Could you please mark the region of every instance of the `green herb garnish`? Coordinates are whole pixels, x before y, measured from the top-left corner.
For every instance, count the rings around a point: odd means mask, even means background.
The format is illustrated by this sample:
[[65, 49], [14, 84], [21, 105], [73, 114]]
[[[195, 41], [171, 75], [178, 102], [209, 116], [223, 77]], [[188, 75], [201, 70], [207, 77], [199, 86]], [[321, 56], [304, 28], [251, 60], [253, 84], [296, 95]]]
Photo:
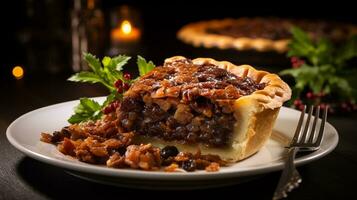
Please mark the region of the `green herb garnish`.
[[[101, 62], [93, 55], [89, 53], [84, 53], [83, 56], [88, 65], [92, 71], [83, 71], [75, 74], [68, 78], [69, 81], [79, 82], [94, 83], [99, 83], [103, 85], [108, 89], [110, 93], [107, 97], [105, 101], [101, 104], [93, 100], [86, 98], [81, 98], [79, 104], [74, 109], [74, 113], [68, 120], [69, 124], [78, 123], [90, 120], [96, 120], [100, 118], [106, 110], [112, 111], [113, 107], [110, 107], [113, 102], [122, 100], [124, 90], [128, 89], [133, 80], [125, 78], [130, 76], [125, 76], [122, 71], [125, 64], [129, 61], [131, 57], [123, 55], [120, 55], [112, 58], [108, 57], [104, 57]], [[147, 62], [143, 57], [139, 56], [137, 58], [137, 63], [140, 75], [141, 76], [147, 73], [152, 70], [155, 66], [152, 61]]]
[[85, 71], [77, 73], [73, 75], [68, 79], [69, 81], [82, 82], [96, 83], [100, 83], [107, 87], [111, 92], [116, 90], [113, 84], [118, 79], [122, 80], [123, 78], [122, 68], [130, 59], [130, 57], [124, 55], [120, 55], [116, 57], [112, 58], [108, 57], [104, 57], [102, 61], [103, 67], [101, 63], [98, 58], [93, 55], [89, 53], [84, 53], [83, 56], [89, 67], [91, 68], [92, 72]]
[[147, 62], [144, 57], [138, 56], [137, 59], [137, 63], [139, 71], [140, 76], [142, 76], [151, 71], [155, 66], [153, 62], [151, 61]]
[[[295, 80], [295, 84], [293, 88], [294, 99], [298, 99], [305, 93], [312, 103], [321, 103], [321, 97], [333, 96], [334, 99], [339, 98], [339, 101], [348, 101], [354, 103], [357, 99], [356, 81], [355, 77], [357, 76], [357, 68], [350, 65], [349, 61], [357, 56], [357, 36], [353, 36], [344, 43], [339, 45], [334, 44], [325, 38], [315, 41], [310, 38], [307, 33], [300, 29], [301, 28], [294, 27], [291, 31], [293, 37], [289, 44], [289, 48], [288, 57], [291, 57], [293, 64], [293, 68], [284, 70], [279, 73], [282, 75], [289, 75], [293, 76]], [[311, 101], [311, 96], [320, 97], [313, 99], [319, 101]]]
[[80, 102], [74, 109], [75, 114], [71, 116], [68, 120], [69, 123], [74, 124], [72, 123], [77, 123], [88, 120], [95, 120], [100, 118], [102, 114], [101, 109], [102, 106], [97, 102], [93, 100], [86, 98], [82, 98], [81, 97]]

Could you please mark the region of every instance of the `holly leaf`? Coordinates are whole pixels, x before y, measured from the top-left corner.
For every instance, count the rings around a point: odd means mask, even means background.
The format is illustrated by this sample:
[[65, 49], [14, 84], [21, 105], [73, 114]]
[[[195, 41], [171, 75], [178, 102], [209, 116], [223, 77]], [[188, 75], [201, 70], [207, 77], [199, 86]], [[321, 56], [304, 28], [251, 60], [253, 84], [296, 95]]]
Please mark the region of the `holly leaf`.
[[102, 114], [101, 109], [101, 105], [97, 102], [88, 98], [82, 98], [81, 97], [80, 102], [74, 109], [74, 113], [68, 120], [68, 122], [72, 124], [90, 120], [94, 120], [99, 119]]
[[137, 63], [139, 71], [140, 76], [142, 76], [146, 74], [152, 70], [155, 66], [153, 62], [151, 61], [147, 62], [144, 58], [138, 55], [137, 58]]
[[131, 59], [131, 57], [124, 55], [120, 55], [118, 56], [117, 56], [111, 59], [111, 61], [108, 67], [110, 68], [114, 68], [117, 71], [122, 71], [124, 65], [128, 63], [127, 62]]
[[108, 67], [111, 62], [112, 59], [109, 57], [105, 56], [102, 60], [102, 63], [104, 67]]
[[288, 46], [289, 48], [288, 56], [308, 57], [313, 50], [314, 52], [314, 45], [309, 37], [307, 33], [306, 33], [301, 29], [297, 27], [292, 27], [291, 30], [292, 37], [291, 41]]
[[[114, 86], [114, 82], [120, 79], [121, 80], [126, 83], [131, 83], [135, 80], [124, 80], [122, 70], [124, 65], [129, 61], [131, 57], [123, 55], [119, 55], [113, 58], [109, 57], [104, 57], [101, 62], [93, 55], [89, 53], [83, 53], [83, 57], [86, 61], [91, 69], [91, 72], [85, 71], [77, 73], [68, 78], [69, 81], [80, 82], [96, 83], [100, 83], [109, 89], [110, 93], [102, 105], [90, 99], [86, 98], [81, 98], [80, 103], [76, 106], [74, 110], [74, 114], [67, 121], [73, 124], [74, 123], [78, 123], [83, 121], [94, 120], [99, 119], [103, 113], [102, 114], [102, 109], [109, 104], [115, 100], [119, 100], [123, 98], [123, 94], [117, 92], [116, 88]], [[138, 56], [137, 64], [141, 75], [145, 74], [152, 70], [155, 66], [152, 61], [147, 62], [145, 59], [140, 56]]]
[[88, 66], [92, 69], [94, 73], [99, 75], [100, 73], [101, 75], [101, 65], [99, 59], [97, 58], [93, 55], [89, 53], [83, 53], [83, 57], [86, 62], [87, 62]]
[[342, 65], [342, 67], [345, 63], [347, 61], [355, 57], [357, 57], [357, 35], [353, 35], [355, 36], [350, 37], [348, 41], [337, 50], [335, 61], [337, 65]]
[[97, 83], [102, 81], [100, 77], [96, 74], [92, 72], [88, 72], [84, 71], [85, 72], [80, 72], [73, 75], [69, 78], [67, 80], [75, 82], [82, 82]]
[[89, 53], [83, 53], [83, 57], [84, 59], [92, 70], [92, 72], [80, 72], [71, 76], [68, 80], [71, 81], [79, 82], [100, 83], [109, 89], [110, 93], [116, 89], [113, 85], [115, 81], [119, 79], [123, 79], [123, 75], [121, 71], [123, 67], [128, 61], [131, 58], [122, 54], [112, 58], [108, 57], [104, 57], [101, 62], [93, 55]]

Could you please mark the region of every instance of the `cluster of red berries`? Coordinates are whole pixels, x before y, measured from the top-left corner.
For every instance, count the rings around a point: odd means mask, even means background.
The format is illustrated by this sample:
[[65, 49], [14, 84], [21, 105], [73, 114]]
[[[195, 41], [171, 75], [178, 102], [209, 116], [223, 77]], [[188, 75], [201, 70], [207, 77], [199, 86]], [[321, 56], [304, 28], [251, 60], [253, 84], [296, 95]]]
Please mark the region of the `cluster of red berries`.
[[357, 109], [357, 104], [352, 102], [353, 101], [345, 101], [347, 102], [342, 102], [340, 105], [342, 111], [349, 112], [356, 111]]
[[[294, 99], [294, 104], [295, 108], [299, 110], [303, 110], [305, 106], [302, 100], [300, 99], [296, 99], [295, 101]], [[327, 103], [320, 103], [319, 105], [322, 110], [328, 107], [329, 110], [327, 110], [331, 113], [334, 113], [335, 111], [334, 106], [331, 105]]]
[[125, 73], [123, 77], [124, 77], [125, 82], [123, 82], [123, 81], [119, 79], [120, 80], [115, 81], [114, 85], [117, 90], [118, 93], [122, 93], [130, 88], [130, 83], [127, 82], [131, 80], [131, 75], [129, 73]]
[[[356, 111], [357, 109], [357, 104], [351, 101], [346, 101], [338, 103], [336, 102], [331, 102], [327, 103], [322, 101], [322, 98], [326, 96], [326, 94], [322, 92], [318, 93], [307, 92], [304, 99], [313, 104], [319, 104], [319, 105], [321, 109], [325, 109], [327, 106], [329, 109], [329, 113], [342, 112], [349, 112]], [[293, 104], [296, 109], [303, 110], [304, 106], [304, 101], [298, 98], [299, 99], [294, 100]]]
[[300, 110], [303, 110], [304, 109], [304, 105], [301, 99], [296, 99], [296, 101], [295, 99], [293, 103], [295, 107], [296, 108]]
[[[130, 84], [129, 82], [131, 79], [131, 75], [128, 73], [126, 73], [123, 75], [124, 81], [119, 79], [113, 83], [118, 93], [122, 94], [123, 92], [128, 90], [130, 88]], [[104, 114], [108, 114], [114, 112], [120, 106], [120, 102], [119, 100], [115, 100], [109, 104], [102, 110]]]
[[[321, 99], [327, 95], [324, 92], [314, 93], [310, 91], [306, 93], [305, 96], [307, 100], [307, 101], [311, 102], [311, 101], [315, 103], [319, 103], [321, 109], [325, 109], [327, 107], [329, 108], [329, 112], [334, 112], [334, 110], [333, 106], [327, 103], [325, 103], [321, 102]], [[304, 102], [300, 99], [299, 98], [295, 100], [294, 103], [295, 108], [300, 109], [298, 110], [303, 110], [304, 106]]]
[[293, 68], [298, 68], [305, 63], [305, 61], [301, 59], [300, 59], [297, 57], [294, 56], [290, 58], [291, 63]]
[[108, 105], [103, 109], [103, 113], [106, 114], [112, 113], [113, 112], [120, 106], [120, 102], [117, 100], [114, 101]]
[[324, 97], [325, 96], [327, 95], [323, 92], [315, 93], [311, 92], [307, 92], [306, 94], [306, 98], [310, 100], [311, 100]]

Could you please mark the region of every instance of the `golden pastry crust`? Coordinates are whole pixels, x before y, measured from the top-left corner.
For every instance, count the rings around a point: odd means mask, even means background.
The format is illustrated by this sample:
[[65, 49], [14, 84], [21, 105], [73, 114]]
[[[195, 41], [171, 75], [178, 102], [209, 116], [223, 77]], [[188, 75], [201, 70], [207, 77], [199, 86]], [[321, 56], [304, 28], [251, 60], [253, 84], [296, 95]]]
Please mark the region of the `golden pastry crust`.
[[[196, 47], [202, 46], [208, 48], [216, 47], [220, 49], [226, 49], [249, 50], [251, 49], [262, 52], [270, 51], [274, 51], [282, 53], [287, 51], [288, 49], [289, 38], [272, 39], [261, 37], [249, 37], [249, 35], [236, 37], [231, 36], [222, 34], [210, 33], [206, 30], [211, 28], [215, 29], [219, 29], [236, 23], [243, 24], [248, 24], [255, 20], [265, 21], [261, 18], [241, 18], [239, 19], [228, 19], [218, 20], [204, 21], [193, 23], [186, 25], [179, 30], [177, 34], [178, 38], [186, 43], [191, 44]], [[357, 27], [347, 24], [342, 27], [347, 30], [347, 34], [348, 36], [353, 34], [357, 34]], [[281, 20], [281, 26], [286, 28], [288, 30], [295, 25], [293, 21], [281, 19], [277, 20]], [[331, 33], [333, 37], [337, 37], [338, 39], [345, 38], [346, 34], [342, 33], [341, 31], [336, 29]], [[270, 17], [268, 18], [265, 24], [269, 24]], [[274, 20], [278, 19], [273, 18]]]
[[[208, 58], [197, 58], [192, 60], [193, 64], [199, 65], [210, 64], [226, 70], [240, 77], [249, 77], [257, 83], [265, 83], [266, 85], [263, 90], [258, 90], [249, 95], [241, 97], [234, 101], [233, 108], [236, 121], [234, 125], [234, 132], [232, 136], [231, 146], [222, 148], [216, 147], [210, 147], [200, 144], [182, 144], [172, 141], [166, 141], [159, 139], [144, 137], [138, 137], [136, 142], [141, 142], [145, 143], [149, 142], [157, 146], [162, 147], [168, 145], [175, 145], [180, 151], [196, 153], [198, 149], [204, 154], [213, 154], [218, 155], [224, 160], [234, 162], [241, 160], [255, 153], [263, 146], [270, 136], [277, 116], [280, 108], [284, 102], [290, 99], [291, 93], [289, 86], [276, 75], [263, 71], [259, 71], [248, 65], [237, 66], [227, 61], [218, 61]], [[188, 60], [184, 57], [180, 56], [175, 56], [165, 60], [165, 65], [182, 60]]]

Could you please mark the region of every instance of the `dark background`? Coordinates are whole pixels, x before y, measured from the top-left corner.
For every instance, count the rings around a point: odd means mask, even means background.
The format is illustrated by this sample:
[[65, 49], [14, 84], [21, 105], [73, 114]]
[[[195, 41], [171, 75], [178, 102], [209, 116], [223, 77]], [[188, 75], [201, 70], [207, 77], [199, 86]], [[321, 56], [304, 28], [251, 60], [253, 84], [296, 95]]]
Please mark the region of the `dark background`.
[[[250, 182], [218, 189], [178, 192], [170, 191], [164, 192], [131, 190], [93, 183], [70, 176], [61, 169], [32, 159], [25, 156], [10, 145], [5, 136], [7, 126], [20, 115], [41, 107], [86, 96], [98, 96], [107, 94], [106, 90], [99, 86], [73, 83], [66, 81], [72, 72], [70, 56], [71, 50], [70, 13], [72, 6], [72, 0], [15, 0], [0, 3], [0, 151], [0, 199], [70, 199], [76, 196], [83, 198], [122, 198], [126, 196], [138, 196], [145, 194], [146, 198], [156, 198], [165, 199], [177, 197], [188, 200], [199, 194], [202, 198], [270, 199], [278, 180], [280, 172], [271, 173]], [[225, 59], [239, 63], [249, 61], [274, 72], [289, 67], [285, 55], [269, 54], [260, 54], [252, 57], [251, 52], [239, 54], [235, 51], [206, 50], [202, 48], [196, 49], [177, 40], [175, 35], [177, 30], [186, 23], [206, 19], [249, 16], [272, 16], [311, 19], [322, 19], [356, 23], [357, 15], [354, 6], [343, 1], [326, 2], [298, 1], [287, 1], [276, 3], [269, 1], [262, 3], [258, 1], [230, 1], [218, 0], [213, 2], [203, 1], [166, 1], [162, 2], [146, 1], [103, 1], [99, 4], [105, 16], [107, 36], [109, 32], [109, 13], [115, 7], [126, 3], [139, 11], [142, 20], [144, 33], [141, 43], [132, 55], [140, 54], [160, 65], [166, 57], [180, 54], [189, 57], [208, 56], [219, 59]], [[328, 121], [336, 127], [340, 136], [339, 144], [335, 151], [320, 160], [299, 168], [304, 180], [301, 186], [288, 197], [292, 199], [352, 199], [356, 197], [354, 187], [357, 176], [357, 138], [355, 126], [357, 119], [356, 113], [329, 116]], [[15, 65], [22, 65], [26, 71], [23, 79], [17, 81], [10, 73]], [[132, 61], [125, 71], [135, 72], [136, 68]], [[274, 62], [268, 65], [263, 63], [272, 57]], [[106, 47], [103, 54], [109, 49], [108, 37], [105, 41]]]
[[[196, 52], [176, 39], [176, 33], [178, 29], [187, 23], [200, 20], [233, 17], [276, 16], [281, 17], [311, 19], [322, 19], [355, 23], [357, 18], [353, 6], [343, 1], [332, 3], [327, 2], [321, 3], [309, 1], [293, 1], [277, 3], [272, 2], [244, 1], [161, 1], [106, 1], [97, 1], [98, 7], [103, 11], [105, 18], [105, 35], [109, 36], [110, 22], [110, 13], [115, 7], [125, 4], [131, 6], [139, 12], [143, 25], [144, 34], [137, 52], [157, 63], [162, 63], [164, 58], [178, 54], [190, 57], [212, 55], [209, 53], [201, 51]], [[54, 0], [17, 0], [4, 2], [1, 6], [0, 18], [1, 22], [0, 41], [1, 46], [0, 65], [1, 80], [8, 82], [12, 77], [10, 73], [13, 66], [18, 65], [24, 66], [27, 76], [31, 76], [37, 73], [62, 74], [69, 74], [71, 70], [71, 41], [70, 12], [73, 6], [71, 0], [58, 1]], [[108, 37], [104, 41], [105, 47], [99, 56], [105, 55], [110, 45]], [[215, 57], [220, 57], [214, 52]]]

